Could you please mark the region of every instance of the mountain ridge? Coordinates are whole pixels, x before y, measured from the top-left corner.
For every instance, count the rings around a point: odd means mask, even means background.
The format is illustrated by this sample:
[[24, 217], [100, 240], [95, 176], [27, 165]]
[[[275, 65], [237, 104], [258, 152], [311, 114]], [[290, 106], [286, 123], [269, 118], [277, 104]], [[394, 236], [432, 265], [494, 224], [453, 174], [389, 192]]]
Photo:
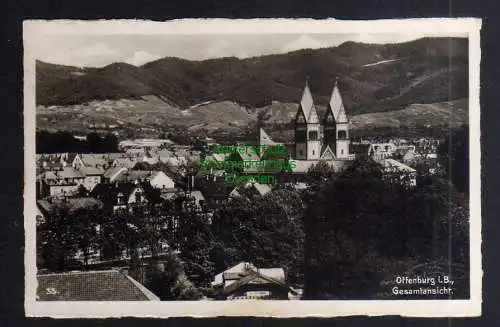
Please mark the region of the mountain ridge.
[[[84, 68], [56, 65], [37, 61], [37, 105], [66, 105], [81, 104], [96, 100], [138, 99], [142, 96], [154, 95], [181, 109], [186, 109], [193, 105], [209, 101], [231, 101], [252, 110], [266, 106], [273, 101], [297, 103], [307, 75], [316, 104], [323, 105], [327, 103], [335, 78], [338, 77], [345, 104], [353, 114], [399, 110], [413, 103], [432, 103], [459, 99], [468, 97], [467, 39], [455, 38], [424, 38], [409, 42], [383, 45], [346, 42], [336, 47], [299, 50], [287, 53], [240, 59], [233, 57], [195, 61], [171, 57], [162, 58], [138, 67], [123, 63], [115, 63], [99, 68]], [[386, 60], [393, 61], [365, 67], [362, 66]]]

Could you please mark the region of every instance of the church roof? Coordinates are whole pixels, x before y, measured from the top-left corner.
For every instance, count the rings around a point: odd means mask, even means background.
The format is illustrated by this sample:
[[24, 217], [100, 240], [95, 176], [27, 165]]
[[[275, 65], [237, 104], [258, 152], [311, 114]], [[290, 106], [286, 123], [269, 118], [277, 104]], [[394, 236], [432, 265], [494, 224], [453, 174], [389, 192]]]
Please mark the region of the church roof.
[[332, 92], [328, 106], [328, 110], [332, 112], [334, 118], [336, 123], [347, 123], [348, 121], [340, 92], [338, 87], [338, 83], [336, 81], [334, 88]]
[[320, 158], [323, 159], [335, 159], [335, 155], [330, 146], [330, 145], [326, 144], [328, 145], [324, 145], [321, 151], [321, 155]]
[[263, 128], [260, 128], [260, 133], [259, 131], [260, 139], [260, 145], [276, 145], [277, 143], [273, 141], [265, 131]]
[[309, 88], [308, 84], [307, 82], [303, 92], [299, 110], [302, 110], [303, 113], [306, 121], [306, 123], [319, 123], [319, 121], [318, 117], [311, 92]]

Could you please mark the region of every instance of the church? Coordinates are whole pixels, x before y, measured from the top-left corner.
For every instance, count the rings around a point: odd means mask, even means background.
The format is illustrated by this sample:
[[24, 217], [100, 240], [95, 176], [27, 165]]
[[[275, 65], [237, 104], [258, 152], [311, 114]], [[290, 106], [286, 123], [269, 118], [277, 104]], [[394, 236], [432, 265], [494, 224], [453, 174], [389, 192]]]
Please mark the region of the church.
[[355, 156], [350, 154], [349, 121], [347, 117], [338, 85], [336, 80], [324, 117], [319, 118], [312, 95], [307, 82], [303, 91], [300, 103], [295, 119], [295, 152], [294, 159], [299, 160], [313, 161], [320, 160], [353, 160]]
[[[289, 158], [295, 161], [296, 165], [294, 172], [301, 173], [307, 172], [308, 169], [320, 161], [325, 161], [336, 170], [340, 170], [347, 163], [355, 158], [355, 154], [349, 152], [351, 148], [349, 133], [349, 120], [346, 114], [338, 84], [338, 80], [336, 80], [324, 116], [320, 117], [316, 108], [310, 88], [307, 79], [305, 85], [295, 118], [294, 131], [294, 142], [289, 148]], [[280, 144], [273, 141], [261, 127], [260, 134], [260, 145], [273, 145]]]
[[[307, 172], [311, 167], [321, 161], [328, 163], [333, 169], [340, 171], [356, 158], [356, 154], [370, 156], [380, 164], [384, 171], [410, 173], [412, 179], [411, 184], [416, 186], [416, 170], [391, 158], [383, 157], [379, 158], [369, 151], [374, 147], [370, 144], [361, 144], [351, 145], [349, 133], [349, 120], [346, 114], [337, 79], [335, 83], [325, 113], [320, 118], [310, 89], [307, 80], [305, 85], [295, 118], [294, 141], [289, 148], [289, 158], [295, 162], [294, 173], [302, 174]], [[273, 141], [261, 127], [260, 134], [260, 145], [275, 145], [280, 144]]]

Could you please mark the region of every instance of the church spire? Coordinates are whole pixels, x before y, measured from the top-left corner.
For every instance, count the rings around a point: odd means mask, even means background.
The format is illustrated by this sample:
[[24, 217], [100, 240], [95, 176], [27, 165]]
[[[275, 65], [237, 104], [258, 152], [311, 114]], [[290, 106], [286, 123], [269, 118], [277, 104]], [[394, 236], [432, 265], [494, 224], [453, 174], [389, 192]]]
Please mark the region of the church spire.
[[319, 122], [316, 110], [314, 105], [314, 101], [311, 92], [309, 88], [308, 77], [306, 77], [306, 81], [301, 100], [300, 105], [300, 109], [304, 115], [307, 124], [308, 123], [319, 123]]
[[336, 123], [344, 123], [348, 122], [343, 103], [342, 97], [339, 90], [338, 83], [338, 77], [336, 77], [334, 87], [330, 98], [328, 111], [329, 109], [333, 115], [334, 118]]

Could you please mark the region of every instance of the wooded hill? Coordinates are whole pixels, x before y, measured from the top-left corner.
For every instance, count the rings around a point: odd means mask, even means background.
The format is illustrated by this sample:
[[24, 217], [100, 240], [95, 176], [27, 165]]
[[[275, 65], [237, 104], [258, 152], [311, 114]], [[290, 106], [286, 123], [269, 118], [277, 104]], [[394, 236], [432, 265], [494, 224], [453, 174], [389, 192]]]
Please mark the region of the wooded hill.
[[190, 61], [177, 58], [164, 58], [138, 67], [123, 63], [116, 63], [100, 68], [80, 68], [37, 62], [37, 105], [62, 105], [81, 104], [96, 100], [138, 99], [146, 95], [154, 95], [170, 105], [182, 109], [208, 101], [231, 101], [239, 104], [250, 110], [269, 105], [274, 101], [284, 103], [298, 103], [307, 75], [311, 89], [318, 105], [326, 105], [335, 80], [338, 76], [345, 103], [351, 115], [374, 112], [398, 110], [414, 103], [431, 103], [468, 98], [468, 40], [458, 38], [424, 38], [410, 42], [384, 45], [347, 42], [337, 47], [310, 50], [303, 50], [282, 54], [240, 59], [232, 57], [200, 61]]

